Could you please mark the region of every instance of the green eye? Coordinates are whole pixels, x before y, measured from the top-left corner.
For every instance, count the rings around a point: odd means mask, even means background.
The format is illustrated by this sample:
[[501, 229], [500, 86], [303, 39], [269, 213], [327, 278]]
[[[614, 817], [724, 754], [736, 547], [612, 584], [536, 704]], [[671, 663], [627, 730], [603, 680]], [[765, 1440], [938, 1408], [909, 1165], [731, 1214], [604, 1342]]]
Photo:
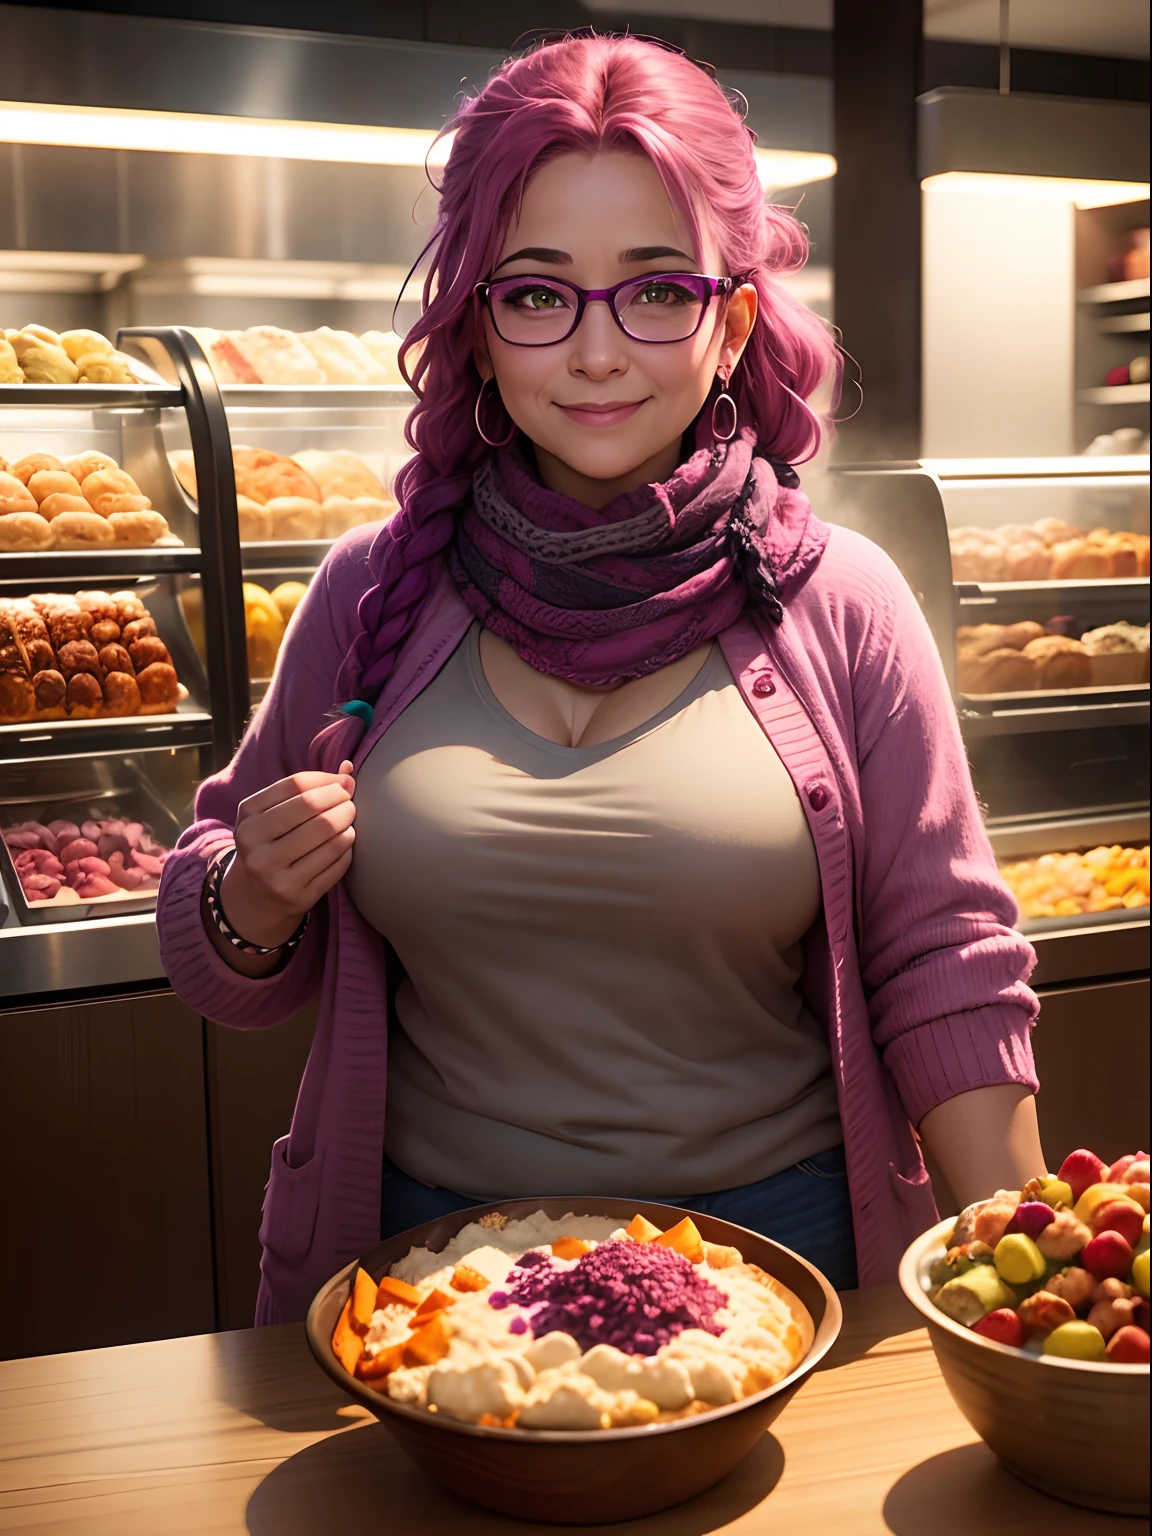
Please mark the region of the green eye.
[[655, 283], [646, 286], [637, 296], [639, 302], [647, 305], [672, 306], [689, 302], [692, 296], [682, 289], [668, 283]]
[[512, 291], [504, 296], [503, 302], [511, 307], [529, 312], [552, 311], [565, 307], [562, 295], [555, 290], [545, 287], [525, 287]]

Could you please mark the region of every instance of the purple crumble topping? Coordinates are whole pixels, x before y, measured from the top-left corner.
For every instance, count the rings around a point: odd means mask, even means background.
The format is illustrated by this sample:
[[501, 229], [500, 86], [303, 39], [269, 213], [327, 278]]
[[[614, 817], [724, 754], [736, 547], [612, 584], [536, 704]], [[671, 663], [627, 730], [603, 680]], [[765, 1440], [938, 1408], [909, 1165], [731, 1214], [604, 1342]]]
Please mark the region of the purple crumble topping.
[[549, 1255], [539, 1250], [528, 1250], [516, 1262], [515, 1268], [528, 1269], [551, 1262]]
[[687, 1328], [699, 1328], [718, 1336], [723, 1330], [714, 1315], [728, 1304], [727, 1296], [704, 1279], [684, 1256], [665, 1246], [621, 1241], [604, 1242], [582, 1257], [572, 1269], [562, 1272], [534, 1261], [526, 1273], [510, 1273], [510, 1291], [493, 1293], [489, 1304], [502, 1307], [512, 1302], [533, 1308], [532, 1329], [536, 1338], [556, 1329], [568, 1333], [585, 1349], [603, 1342], [630, 1354], [651, 1355]]
[[516, 1335], [520, 1335], [528, 1332], [528, 1325], [526, 1320], [523, 1316], [517, 1315], [511, 1321], [509, 1325], [509, 1332]]
[[490, 1306], [497, 1310], [501, 1310], [507, 1307], [510, 1303], [510, 1297], [508, 1293], [504, 1291], [494, 1291], [488, 1299]]

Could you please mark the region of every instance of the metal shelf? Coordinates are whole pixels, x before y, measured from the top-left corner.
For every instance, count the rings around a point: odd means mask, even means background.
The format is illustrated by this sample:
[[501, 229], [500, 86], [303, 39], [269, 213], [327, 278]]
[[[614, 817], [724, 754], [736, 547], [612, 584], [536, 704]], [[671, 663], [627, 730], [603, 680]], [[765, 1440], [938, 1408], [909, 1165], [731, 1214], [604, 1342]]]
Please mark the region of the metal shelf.
[[5, 553], [0, 570], [0, 581], [11, 583], [45, 579], [69, 581], [116, 577], [132, 578], [176, 572], [195, 572], [200, 569], [201, 552], [198, 548], [180, 547], [164, 547], [120, 550], [66, 551], [41, 551]]
[[1150, 297], [1150, 278], [1144, 278], [1102, 284], [1090, 287], [1080, 291], [1077, 296], [1078, 302], [1086, 304], [1107, 304], [1128, 301]]
[[1130, 314], [1112, 315], [1101, 318], [1096, 321], [1094, 327], [1097, 332], [1103, 334], [1126, 334], [1130, 333], [1145, 334], [1149, 332], [1151, 317], [1148, 311]]
[[1059, 705], [1041, 704], [1019, 707], [992, 707], [985, 711], [976, 709], [966, 700], [957, 705], [961, 733], [967, 738], [1040, 733], [1061, 730], [1081, 730], [1128, 725], [1147, 725], [1149, 721], [1148, 688], [1132, 690], [1140, 694], [1140, 698], [1121, 701], [1088, 701]]
[[318, 567], [335, 541], [330, 539], [286, 541], [267, 541], [240, 543], [241, 564], [245, 572], [285, 568]]
[[1077, 398], [1081, 403], [1103, 405], [1123, 405], [1149, 402], [1151, 386], [1147, 383], [1095, 387], [1077, 391]]
[[187, 708], [172, 713], [101, 719], [35, 721], [0, 726], [0, 762], [23, 762], [33, 758], [54, 758], [62, 756], [91, 756], [111, 753], [124, 754], [146, 750], [207, 746], [213, 742], [213, 723], [211, 714], [197, 708]]
[[46, 384], [22, 383], [0, 385], [0, 405], [20, 405], [30, 409], [51, 406], [116, 408], [121, 407], [182, 407], [184, 399], [183, 389], [175, 386], [104, 384]]
[[330, 384], [285, 386], [261, 385], [220, 385], [219, 392], [226, 408], [331, 409], [337, 410], [393, 407], [409, 409], [417, 398], [406, 385], [334, 385]]
[[986, 823], [986, 831], [996, 857], [1003, 861], [1034, 857], [1047, 853], [1071, 851], [1078, 848], [1104, 845], [1145, 843], [1149, 836], [1149, 804], [1145, 803], [1123, 806], [1101, 807], [1071, 815], [989, 819]]
[[1001, 605], [1018, 607], [1022, 604], [1064, 607], [1107, 604], [1147, 604], [1149, 600], [1149, 577], [1130, 577], [1065, 581], [997, 582], [961, 582], [955, 584], [956, 599], [960, 607]]

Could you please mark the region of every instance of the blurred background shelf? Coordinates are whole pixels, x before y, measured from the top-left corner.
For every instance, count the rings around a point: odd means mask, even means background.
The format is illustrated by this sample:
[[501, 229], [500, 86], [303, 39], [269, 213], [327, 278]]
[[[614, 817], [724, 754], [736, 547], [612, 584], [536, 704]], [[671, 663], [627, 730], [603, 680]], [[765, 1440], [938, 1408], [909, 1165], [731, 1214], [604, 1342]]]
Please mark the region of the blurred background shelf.
[[1099, 318], [1095, 322], [1095, 328], [1100, 334], [1149, 333], [1150, 315], [1148, 311], [1131, 314], [1112, 315]]
[[1077, 399], [1082, 403], [1089, 404], [1118, 406], [1142, 403], [1147, 404], [1150, 400], [1150, 383], [1102, 386], [1078, 390]]
[[1083, 304], [1109, 304], [1129, 301], [1150, 297], [1150, 282], [1148, 277], [1095, 285], [1080, 290], [1077, 296], [1079, 302]]

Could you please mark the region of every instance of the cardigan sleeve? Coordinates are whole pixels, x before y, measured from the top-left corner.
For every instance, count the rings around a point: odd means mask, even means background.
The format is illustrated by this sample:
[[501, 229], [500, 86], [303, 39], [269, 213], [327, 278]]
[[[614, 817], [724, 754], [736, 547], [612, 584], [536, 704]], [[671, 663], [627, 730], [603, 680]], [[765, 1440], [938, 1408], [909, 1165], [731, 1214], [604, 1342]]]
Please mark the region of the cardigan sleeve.
[[1010, 1082], [1037, 1089], [1030, 1037], [1039, 1004], [1026, 982], [1036, 961], [1033, 949], [1015, 928], [1018, 907], [999, 874], [982, 821], [951, 696], [931, 632], [909, 587], [888, 557], [877, 551], [866, 581], [871, 588], [853, 679], [864, 838], [858, 889], [858, 942], [874, 1037], [914, 1126], [937, 1104], [969, 1090]]
[[288, 626], [269, 689], [230, 765], [201, 784], [196, 797], [194, 823], [181, 837], [164, 867], [156, 913], [162, 961], [174, 990], [188, 1006], [216, 1022], [242, 1028], [266, 1028], [285, 1021], [314, 996], [321, 982], [325, 949], [326, 912], [318, 906], [304, 938], [282, 970], [261, 979], [244, 978], [226, 965], [204, 930], [201, 915], [201, 896], [207, 866], [220, 850], [232, 845], [240, 801], [279, 779], [306, 768], [308, 747], [333, 704], [335, 679], [352, 634], [367, 544], [364, 530], [355, 530], [330, 551]]

